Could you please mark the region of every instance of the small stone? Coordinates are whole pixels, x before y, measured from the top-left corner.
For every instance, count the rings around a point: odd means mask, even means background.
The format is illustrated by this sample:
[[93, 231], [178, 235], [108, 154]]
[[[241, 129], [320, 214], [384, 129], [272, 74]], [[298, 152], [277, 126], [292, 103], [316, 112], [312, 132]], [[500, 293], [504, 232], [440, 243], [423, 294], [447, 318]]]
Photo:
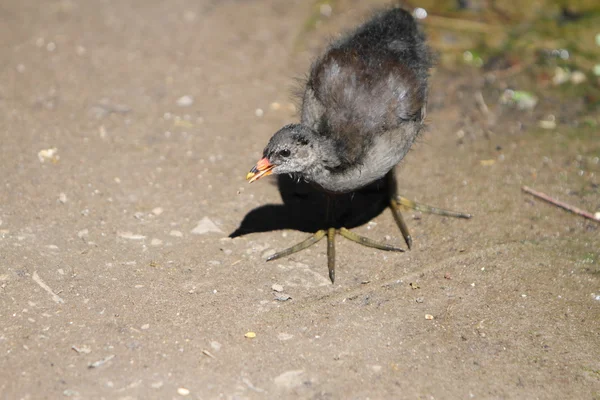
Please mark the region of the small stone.
[[177, 393], [182, 396], [186, 396], [190, 394], [190, 390], [182, 387], [177, 389]]
[[190, 233], [199, 235], [209, 233], [209, 232], [222, 233], [222, 230], [211, 220], [207, 217], [204, 217], [198, 224]]
[[145, 324], [141, 326], [142, 331], [143, 330], [145, 330], [149, 329], [150, 325], [149, 324]]
[[50, 148], [48, 149], [44, 149], [39, 151], [38, 153], [38, 157], [39, 161], [43, 163], [47, 161], [57, 162], [60, 158], [57, 153], [59, 149], [55, 148]]
[[177, 237], [183, 237], [183, 233], [179, 231], [175, 230], [171, 230], [170, 232], [170, 236]]
[[131, 232], [127, 231], [123, 232], [118, 232], [117, 235], [122, 238], [132, 240], [142, 240], [146, 238], [146, 236], [139, 234], [135, 234]]
[[66, 194], [61, 192], [59, 195], [59, 202], [63, 204], [64, 204], [68, 201], [67, 196]]
[[284, 332], [282, 332], [277, 335], [279, 336], [277, 336], [279, 340], [284, 341], [289, 340], [293, 338], [293, 336], [294, 335], [290, 334]]
[[151, 384], [151, 387], [154, 389], [158, 389], [162, 387], [164, 383], [161, 381], [157, 381], [159, 382], [155, 382]]
[[382, 366], [378, 365], [372, 365], [371, 368], [373, 371], [377, 373], [381, 371], [382, 370]]
[[153, 238], [151, 241], [151, 245], [154, 246], [159, 246], [163, 244], [163, 242], [162, 240], [157, 238]]
[[89, 230], [87, 229], [82, 229], [84, 230], [80, 230], [77, 234], [78, 237], [82, 239], [87, 238], [89, 234]]
[[293, 389], [301, 386], [304, 384], [305, 380], [303, 376], [304, 374], [304, 370], [291, 370], [285, 372], [274, 378], [275, 385], [281, 388], [289, 389]]
[[180, 97], [176, 102], [177, 105], [181, 107], [187, 107], [193, 105], [194, 101], [193, 97], [188, 95], [183, 95], [185, 96]]
[[430, 314], [426, 314], [425, 317], [426, 320], [433, 320], [434, 318], [434, 316]]
[[291, 300], [291, 296], [284, 294], [279, 294], [275, 295], [275, 300], [278, 301], [286, 301]]
[[284, 289], [282, 285], [278, 284], [273, 284], [271, 288], [272, 288], [273, 291], [278, 292], [283, 292]]
[[264, 115], [264, 111], [262, 109], [258, 108], [255, 111], [255, 116], [258, 117], [262, 117]]
[[154, 215], [158, 216], [162, 214], [164, 210], [161, 207], [157, 207], [153, 209], [152, 212]]
[[218, 351], [220, 350], [222, 346], [219, 342], [215, 341], [211, 341], [210, 344], [211, 348], [216, 351]]
[[247, 332], [244, 336], [247, 338], [252, 339], [256, 337], [256, 333], [254, 332], [248, 331], [250, 332]]
[[281, 108], [281, 104], [277, 102], [274, 102], [270, 104], [270, 109], [274, 111], [280, 110]]

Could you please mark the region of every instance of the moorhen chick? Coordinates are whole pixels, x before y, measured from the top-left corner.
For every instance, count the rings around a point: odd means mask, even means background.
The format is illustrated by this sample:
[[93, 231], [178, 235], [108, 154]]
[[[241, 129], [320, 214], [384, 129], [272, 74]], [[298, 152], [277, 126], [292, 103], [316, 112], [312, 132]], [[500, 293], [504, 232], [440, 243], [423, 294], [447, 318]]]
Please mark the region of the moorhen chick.
[[[380, 13], [350, 34], [332, 44], [312, 66], [303, 96], [300, 123], [285, 126], [273, 135], [263, 152], [263, 156], [246, 176], [250, 183], [270, 174], [290, 174], [295, 178], [305, 180], [329, 194], [337, 194], [353, 192], [383, 178], [389, 179], [391, 210], [409, 249], [412, 241], [399, 209], [404, 206], [427, 212], [469, 219], [469, 214], [456, 213], [415, 203], [397, 194], [394, 168], [407, 153], [424, 124], [428, 88], [427, 81], [432, 61], [424, 36], [409, 12], [396, 8]], [[343, 227], [319, 231], [304, 241], [269, 257], [269, 261], [303, 250], [327, 236], [329, 278], [335, 282], [335, 261], [334, 238], [336, 233], [361, 244], [388, 251], [404, 251], [400, 248], [374, 241], [356, 234]]]

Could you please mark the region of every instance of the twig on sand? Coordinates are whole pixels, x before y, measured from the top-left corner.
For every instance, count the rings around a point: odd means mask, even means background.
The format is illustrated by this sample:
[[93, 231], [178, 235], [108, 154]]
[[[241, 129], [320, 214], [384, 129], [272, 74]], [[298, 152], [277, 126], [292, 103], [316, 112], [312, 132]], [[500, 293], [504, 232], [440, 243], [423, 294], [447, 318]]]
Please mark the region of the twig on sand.
[[51, 295], [53, 301], [57, 303], [64, 303], [64, 300], [59, 296], [44, 282], [42, 280], [39, 276], [35, 270], [32, 277], [32, 278], [39, 286]]
[[522, 188], [523, 191], [552, 204], [559, 207], [576, 214], [592, 220], [596, 222], [600, 222], [600, 218], [598, 218], [591, 213], [555, 199], [550, 197], [544, 193], [538, 192], [524, 185]]
[[202, 350], [202, 353], [207, 356], [213, 359], [216, 359], [216, 357], [211, 353], [207, 350]]
[[108, 355], [108, 356], [102, 359], [89, 364], [88, 367], [89, 369], [98, 368], [114, 358], [115, 358], [115, 355], [113, 353], [112, 355]]

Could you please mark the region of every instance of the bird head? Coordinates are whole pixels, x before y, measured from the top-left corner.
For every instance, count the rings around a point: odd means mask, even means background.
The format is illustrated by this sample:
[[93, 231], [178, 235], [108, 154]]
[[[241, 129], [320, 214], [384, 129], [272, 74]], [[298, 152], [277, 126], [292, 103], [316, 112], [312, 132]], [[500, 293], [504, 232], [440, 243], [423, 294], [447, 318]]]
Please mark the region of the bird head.
[[315, 133], [309, 127], [299, 124], [291, 124], [284, 127], [274, 134], [265, 148], [263, 152], [263, 158], [257, 162], [247, 175], [246, 178], [251, 183], [265, 176], [272, 174], [304, 174], [317, 162], [317, 155], [315, 151], [316, 137]]

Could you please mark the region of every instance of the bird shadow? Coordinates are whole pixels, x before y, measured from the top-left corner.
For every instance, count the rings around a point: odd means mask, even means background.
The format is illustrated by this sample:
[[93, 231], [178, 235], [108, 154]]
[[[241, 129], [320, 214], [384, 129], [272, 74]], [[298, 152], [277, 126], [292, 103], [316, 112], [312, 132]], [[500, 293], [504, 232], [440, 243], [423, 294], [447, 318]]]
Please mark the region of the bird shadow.
[[[269, 204], [258, 207], [248, 212], [237, 229], [230, 234], [230, 238], [238, 237], [253, 233], [265, 232], [288, 229], [311, 233], [332, 227], [338, 228], [343, 227], [350, 229], [365, 224], [383, 212], [389, 205], [389, 194], [390, 188], [386, 179], [379, 180], [357, 191], [345, 194], [334, 195], [328, 194], [308, 183], [295, 181], [287, 175], [278, 175], [276, 183], [284, 204]], [[333, 201], [332, 215], [328, 215], [328, 197]]]

